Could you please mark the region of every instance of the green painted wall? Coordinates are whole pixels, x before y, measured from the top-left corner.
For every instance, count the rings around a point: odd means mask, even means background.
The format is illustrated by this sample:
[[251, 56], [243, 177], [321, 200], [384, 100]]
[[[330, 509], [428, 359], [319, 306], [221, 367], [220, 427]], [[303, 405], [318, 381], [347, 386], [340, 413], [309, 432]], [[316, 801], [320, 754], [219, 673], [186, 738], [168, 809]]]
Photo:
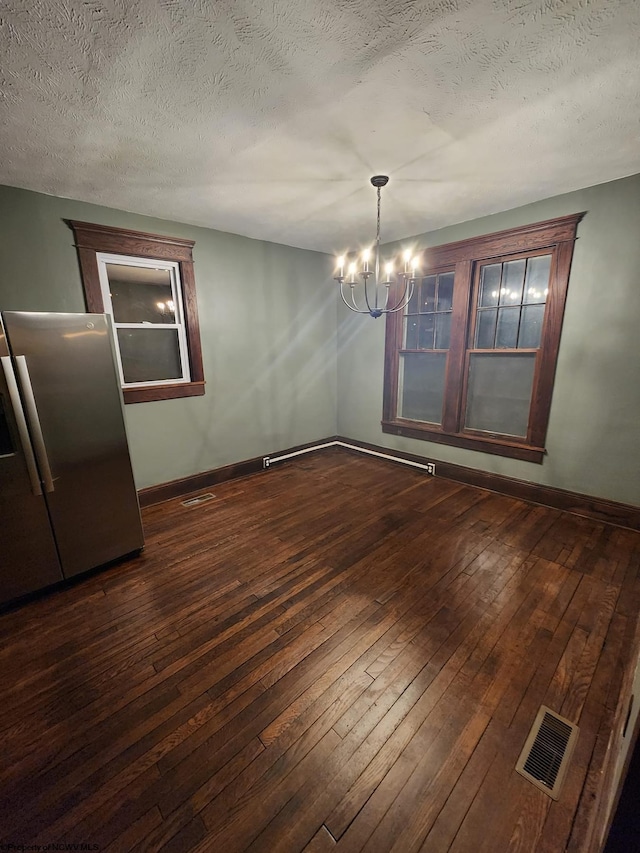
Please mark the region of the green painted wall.
[[85, 311], [73, 234], [63, 220], [71, 219], [195, 239], [194, 258], [207, 394], [201, 397], [127, 405], [125, 413], [136, 483], [141, 488], [320, 439], [336, 433], [336, 295], [330, 285], [330, 262], [326, 255], [17, 189], [0, 186], [0, 310]]
[[419, 249], [581, 211], [588, 212], [579, 226], [573, 261], [546, 447], [548, 452], [542, 466], [381, 433], [384, 345], [384, 322], [355, 315], [339, 304], [338, 351], [338, 431], [341, 435], [416, 454], [542, 484], [640, 506], [640, 174], [447, 228], [401, 242]]

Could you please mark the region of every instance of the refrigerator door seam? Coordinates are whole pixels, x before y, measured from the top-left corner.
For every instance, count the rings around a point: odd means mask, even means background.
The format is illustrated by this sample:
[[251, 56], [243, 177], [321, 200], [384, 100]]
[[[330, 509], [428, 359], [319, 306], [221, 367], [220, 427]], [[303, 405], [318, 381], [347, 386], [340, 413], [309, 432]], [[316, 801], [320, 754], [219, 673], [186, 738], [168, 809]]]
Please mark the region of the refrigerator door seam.
[[34, 442], [34, 447], [46, 491], [51, 493], [55, 490], [53, 478], [47, 453], [32, 386], [25, 355], [15, 356], [16, 364], [22, 387]]
[[16, 422], [20, 441], [23, 451], [33, 494], [38, 496], [43, 494], [33, 448], [29, 435], [25, 414], [20, 398], [19, 391], [10, 356], [0, 357]]

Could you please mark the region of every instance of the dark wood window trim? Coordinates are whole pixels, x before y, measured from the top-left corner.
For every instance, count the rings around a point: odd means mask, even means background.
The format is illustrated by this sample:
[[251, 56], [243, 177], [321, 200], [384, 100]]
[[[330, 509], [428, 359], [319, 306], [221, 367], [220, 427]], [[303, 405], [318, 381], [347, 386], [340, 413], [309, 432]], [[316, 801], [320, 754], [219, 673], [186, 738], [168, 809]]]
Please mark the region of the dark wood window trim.
[[182, 289], [185, 328], [187, 340], [191, 381], [185, 383], [129, 388], [123, 387], [124, 403], [145, 402], [191, 396], [199, 396], [205, 394], [205, 386], [198, 316], [192, 251], [195, 241], [70, 220], [67, 223], [73, 231], [78, 254], [87, 310], [96, 313], [104, 313], [104, 306], [100, 283], [97, 253], [109, 253], [176, 262], [179, 266]]
[[[539, 463], [543, 461], [553, 386], [571, 262], [578, 225], [585, 213], [575, 214], [426, 249], [422, 256], [422, 276], [454, 270], [453, 317], [445, 383], [442, 423], [438, 425], [402, 418], [398, 414], [398, 376], [404, 317], [404, 311], [387, 315], [382, 432]], [[509, 256], [536, 254], [545, 251], [552, 255], [548, 295], [533, 384], [531, 413], [526, 437], [522, 439], [465, 429], [462, 422], [469, 335], [475, 309], [475, 276], [479, 264]]]

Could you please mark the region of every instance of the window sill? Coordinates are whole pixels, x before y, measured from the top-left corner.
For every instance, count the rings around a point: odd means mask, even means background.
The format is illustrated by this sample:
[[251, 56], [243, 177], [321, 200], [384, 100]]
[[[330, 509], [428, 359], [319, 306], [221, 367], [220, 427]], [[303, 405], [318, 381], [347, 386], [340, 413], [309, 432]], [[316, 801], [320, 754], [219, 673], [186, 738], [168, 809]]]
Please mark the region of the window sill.
[[403, 436], [420, 440], [433, 442], [521, 460], [538, 464], [542, 464], [545, 453], [545, 449], [499, 439], [495, 439], [469, 435], [445, 433], [438, 429], [420, 425], [415, 422], [398, 420], [393, 421], [382, 421], [382, 429], [383, 433]]
[[130, 388], [123, 388], [124, 403], [128, 404], [180, 398], [195, 396], [201, 396], [205, 394], [205, 381], [196, 381], [192, 382], [161, 386], [154, 386]]

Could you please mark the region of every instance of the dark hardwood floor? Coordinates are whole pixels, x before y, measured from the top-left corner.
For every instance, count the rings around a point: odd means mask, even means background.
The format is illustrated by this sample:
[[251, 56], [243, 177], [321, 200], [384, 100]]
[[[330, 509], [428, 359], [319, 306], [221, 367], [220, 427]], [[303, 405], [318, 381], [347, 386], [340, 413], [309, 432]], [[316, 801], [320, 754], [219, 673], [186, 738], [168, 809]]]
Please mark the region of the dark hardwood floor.
[[[304, 456], [258, 475], [214, 487], [215, 500], [190, 509], [173, 500], [144, 510], [147, 547], [140, 557], [0, 615], [2, 842], [15, 844], [90, 844], [108, 851], [366, 851], [372, 853], [423, 851], [581, 851], [584, 844], [639, 606], [640, 534], [425, 475], [409, 468], [334, 449]], [[513, 771], [525, 739], [542, 702], [580, 725], [580, 737], [560, 799], [556, 803]]]

